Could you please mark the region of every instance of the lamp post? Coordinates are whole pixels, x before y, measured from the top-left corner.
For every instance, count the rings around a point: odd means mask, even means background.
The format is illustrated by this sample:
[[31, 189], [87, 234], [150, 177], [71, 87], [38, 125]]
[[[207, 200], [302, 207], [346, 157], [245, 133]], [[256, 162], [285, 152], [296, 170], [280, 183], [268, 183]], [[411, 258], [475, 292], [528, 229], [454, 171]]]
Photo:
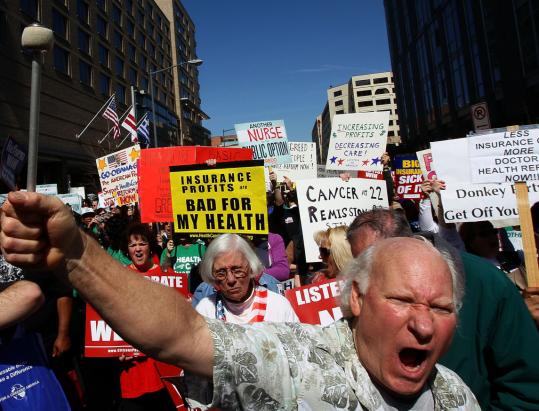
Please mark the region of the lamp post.
[[222, 137], [221, 144], [224, 146], [226, 146], [224, 139], [225, 137], [225, 133], [229, 131], [235, 130], [235, 128], [232, 128], [228, 129], [222, 129]]
[[[152, 117], [154, 140], [154, 147], [158, 147], [157, 138], [156, 111], [155, 113], [155, 102], [153, 86], [153, 75], [157, 74], [157, 73], [169, 70], [176, 67], [180, 67], [184, 65], [191, 65], [200, 66], [204, 61], [200, 59], [193, 59], [185, 62], [180, 63], [161, 69], [153, 71], [149, 71], [149, 91], [151, 98], [152, 113]], [[183, 133], [180, 128], [180, 140], [183, 141]], [[180, 105], [180, 123], [181, 121], [181, 102]]]
[[21, 43], [22, 47], [31, 51], [32, 55], [31, 87], [29, 125], [28, 155], [27, 178], [27, 191], [35, 191], [36, 187], [37, 173], [37, 158], [39, 127], [40, 94], [41, 82], [41, 55], [51, 48], [54, 42], [53, 31], [38, 24], [33, 24], [24, 29], [22, 34]]

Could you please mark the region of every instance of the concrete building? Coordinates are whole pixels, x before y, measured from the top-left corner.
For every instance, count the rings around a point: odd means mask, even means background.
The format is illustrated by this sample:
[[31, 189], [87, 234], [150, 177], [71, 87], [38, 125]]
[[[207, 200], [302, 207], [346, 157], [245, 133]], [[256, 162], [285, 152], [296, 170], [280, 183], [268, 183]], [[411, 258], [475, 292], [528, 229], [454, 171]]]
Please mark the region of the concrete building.
[[[112, 94], [116, 95], [118, 116], [132, 104], [130, 90], [132, 85], [139, 91], [136, 95], [138, 117], [151, 110], [148, 72], [174, 65], [171, 43], [171, 24], [154, 0], [92, 0], [11, 0], [0, 4], [0, 56], [3, 63], [0, 67], [0, 145], [10, 135], [20, 144], [26, 147], [28, 135], [31, 57], [21, 50], [20, 41], [23, 28], [34, 22], [53, 29], [55, 38], [54, 48], [43, 56], [39, 148], [38, 183], [58, 183], [60, 192], [65, 192], [68, 186], [85, 186], [89, 192], [99, 188], [95, 163], [96, 158], [130, 145], [129, 137], [122, 145], [110, 137], [100, 142], [112, 125], [99, 115], [80, 139], [76, 137]], [[164, 71], [155, 75], [154, 90], [157, 118], [159, 146], [176, 145], [179, 140], [176, 96], [172, 71]], [[21, 179], [24, 187], [25, 175]]]
[[348, 83], [327, 89], [327, 102], [322, 113], [316, 119], [312, 132], [312, 141], [316, 143], [318, 160], [319, 164], [325, 164], [327, 155], [330, 137], [332, 120], [335, 115], [343, 114], [380, 111], [390, 111], [388, 134], [388, 144], [400, 144], [400, 139], [398, 113], [392, 72], [383, 72], [364, 75], [353, 76]]

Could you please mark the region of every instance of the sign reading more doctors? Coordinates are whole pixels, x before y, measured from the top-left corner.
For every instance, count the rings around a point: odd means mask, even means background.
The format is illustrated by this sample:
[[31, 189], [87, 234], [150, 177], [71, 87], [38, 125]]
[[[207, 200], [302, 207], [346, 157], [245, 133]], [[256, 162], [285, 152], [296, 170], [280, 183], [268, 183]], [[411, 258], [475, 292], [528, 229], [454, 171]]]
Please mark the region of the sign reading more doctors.
[[235, 126], [238, 141], [241, 147], [251, 148], [253, 151], [253, 160], [264, 160], [264, 165], [269, 166], [280, 164], [286, 164], [291, 162], [287, 136], [285, 126], [283, 120], [273, 120], [271, 121], [265, 121], [237, 124]]
[[382, 170], [381, 157], [386, 149], [389, 119], [389, 111], [378, 112], [358, 113], [335, 115], [332, 122], [331, 138], [329, 144], [326, 167], [327, 169], [342, 170]]

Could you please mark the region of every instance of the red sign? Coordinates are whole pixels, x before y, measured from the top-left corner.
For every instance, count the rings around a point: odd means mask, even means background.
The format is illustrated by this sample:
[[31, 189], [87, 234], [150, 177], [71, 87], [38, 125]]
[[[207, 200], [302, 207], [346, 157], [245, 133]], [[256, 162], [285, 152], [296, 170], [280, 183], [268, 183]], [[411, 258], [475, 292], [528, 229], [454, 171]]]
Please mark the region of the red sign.
[[319, 283], [291, 289], [285, 291], [285, 296], [291, 304], [299, 318], [301, 323], [321, 325], [323, 326], [328, 325], [342, 318], [342, 314], [337, 297], [340, 295], [340, 287], [338, 282], [334, 279]]
[[180, 147], [166, 147], [141, 150], [138, 165], [138, 183], [139, 205], [141, 216], [141, 221], [145, 223], [154, 222], [166, 222], [173, 221], [173, 215], [170, 188], [169, 166], [200, 164], [209, 159], [215, 159], [219, 162], [239, 161], [252, 159], [252, 150], [243, 148], [227, 148], [192, 146], [182, 146]]
[[[138, 356], [145, 355], [123, 340], [100, 316], [91, 305], [87, 304], [86, 309], [85, 340], [85, 348], [84, 357], [118, 357], [122, 355], [129, 356]], [[185, 296], [188, 296], [188, 281], [187, 274], [181, 274], [172, 272], [170, 276], [168, 272], [158, 276], [147, 276], [148, 280], [154, 281], [173, 288]]]
[[384, 180], [384, 178], [383, 171], [368, 171], [361, 170], [357, 171], [357, 177], [360, 178], [371, 179], [380, 180]]

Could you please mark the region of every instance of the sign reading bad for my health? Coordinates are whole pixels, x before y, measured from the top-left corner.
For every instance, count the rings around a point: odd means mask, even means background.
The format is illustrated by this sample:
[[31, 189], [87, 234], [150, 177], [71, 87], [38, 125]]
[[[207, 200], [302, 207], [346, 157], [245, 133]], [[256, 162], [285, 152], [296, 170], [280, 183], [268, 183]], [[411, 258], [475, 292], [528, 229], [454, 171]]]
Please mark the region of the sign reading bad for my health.
[[270, 121], [265, 121], [237, 124], [235, 126], [238, 141], [241, 147], [251, 148], [253, 151], [253, 160], [264, 160], [264, 165], [269, 166], [280, 164], [286, 164], [291, 162], [291, 158], [288, 145], [288, 141], [285, 126], [283, 120], [274, 120]]
[[333, 117], [332, 127], [326, 166], [327, 169], [342, 170], [382, 170], [381, 157], [386, 150], [387, 136], [389, 120], [389, 111], [381, 112], [357, 113], [337, 115]]
[[170, 182], [175, 232], [186, 233], [192, 237], [213, 236], [225, 233], [266, 236], [268, 232], [268, 224], [264, 169], [261, 161], [244, 161], [218, 164], [214, 167], [206, 167], [202, 165], [170, 167]]

